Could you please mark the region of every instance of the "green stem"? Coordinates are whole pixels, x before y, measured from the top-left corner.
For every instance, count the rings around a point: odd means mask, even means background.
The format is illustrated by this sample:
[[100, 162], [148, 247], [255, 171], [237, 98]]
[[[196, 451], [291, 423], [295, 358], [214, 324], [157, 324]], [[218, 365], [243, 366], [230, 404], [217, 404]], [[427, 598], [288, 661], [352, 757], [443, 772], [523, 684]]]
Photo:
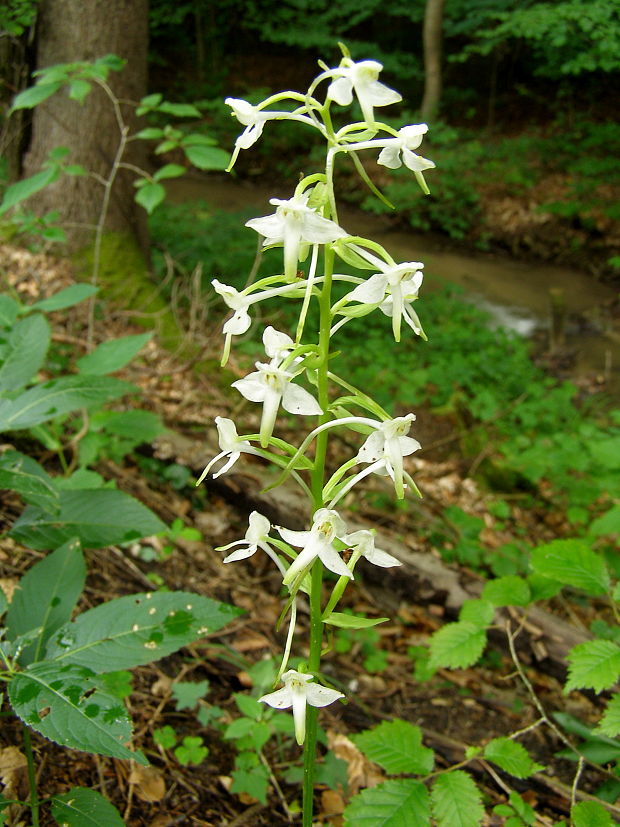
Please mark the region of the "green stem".
[[39, 827], [39, 810], [40, 804], [37, 791], [37, 785], [33, 754], [30, 731], [27, 726], [23, 726], [23, 734], [24, 750], [26, 755], [27, 765], [28, 780], [30, 791], [30, 806], [32, 818], [32, 827]]

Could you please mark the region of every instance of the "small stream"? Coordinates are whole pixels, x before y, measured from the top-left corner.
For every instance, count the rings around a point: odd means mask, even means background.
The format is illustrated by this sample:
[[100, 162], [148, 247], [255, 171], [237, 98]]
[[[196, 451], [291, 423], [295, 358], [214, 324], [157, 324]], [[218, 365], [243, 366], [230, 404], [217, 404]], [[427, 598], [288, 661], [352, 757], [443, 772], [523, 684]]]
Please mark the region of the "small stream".
[[[618, 290], [607, 284], [599, 283], [590, 275], [566, 267], [526, 262], [494, 254], [445, 251], [421, 233], [389, 229], [381, 219], [358, 210], [340, 207], [339, 222], [350, 233], [368, 237], [382, 244], [397, 261], [417, 260], [425, 262], [423, 291], [435, 289], [447, 281], [464, 287], [467, 298], [489, 313], [497, 326], [507, 328], [525, 337], [550, 327], [550, 290], [561, 290], [567, 313], [584, 315], [594, 323], [577, 328], [569, 319], [566, 329], [566, 347], [577, 354], [572, 374], [576, 377], [585, 375], [605, 377], [608, 394], [620, 400], [620, 331], [607, 329], [598, 311], [601, 305], [617, 296]], [[233, 211], [255, 206], [257, 215], [266, 215], [274, 210], [268, 202], [271, 197], [290, 198], [290, 192], [270, 190], [261, 185], [213, 176], [206, 178], [188, 177], [167, 183], [171, 202], [203, 200], [220, 209]]]

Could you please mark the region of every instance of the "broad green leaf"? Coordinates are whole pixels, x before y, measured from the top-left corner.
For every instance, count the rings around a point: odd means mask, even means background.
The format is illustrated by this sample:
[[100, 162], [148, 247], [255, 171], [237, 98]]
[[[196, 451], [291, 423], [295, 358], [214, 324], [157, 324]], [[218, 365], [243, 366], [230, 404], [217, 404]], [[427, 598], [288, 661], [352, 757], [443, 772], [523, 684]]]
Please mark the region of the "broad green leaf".
[[61, 290], [49, 297], [41, 300], [24, 309], [28, 311], [37, 310], [48, 312], [56, 311], [72, 307], [97, 293], [99, 288], [89, 284], [81, 283], [77, 283]]
[[263, 718], [265, 711], [265, 704], [260, 702], [255, 698], [243, 693], [235, 693], [234, 698], [237, 706], [242, 714], [247, 717], [257, 721]]
[[422, 734], [420, 728], [402, 720], [396, 720], [382, 723], [370, 730], [365, 731], [352, 737], [353, 741], [369, 759], [380, 765], [387, 773], [394, 774], [402, 773], [424, 775], [429, 774], [433, 770], [434, 756], [433, 750], [422, 746]]
[[164, 130], [160, 128], [151, 127], [140, 130], [134, 137], [144, 140], [158, 140], [165, 136]]
[[8, 451], [0, 455], [0, 489], [6, 489], [16, 491], [26, 502], [39, 507], [51, 513], [56, 513], [60, 507], [59, 494], [54, 481], [34, 459], [15, 451]]
[[475, 663], [481, 655], [486, 644], [486, 635], [484, 630], [480, 629], [478, 625], [468, 622], [459, 622], [446, 625], [433, 634], [430, 640], [431, 657], [429, 663], [432, 668], [444, 667], [455, 668], [465, 668]]
[[535, 763], [530, 757], [526, 749], [519, 743], [506, 737], [500, 737], [494, 739], [487, 744], [484, 750], [484, 757], [493, 762], [506, 772], [518, 778], [524, 779], [535, 773], [545, 769], [542, 765]]
[[0, 587], [0, 616], [5, 613], [8, 606], [8, 603], [6, 595], [3, 589]]
[[112, 804], [97, 791], [82, 787], [76, 787], [68, 792], [53, 796], [51, 800], [52, 816], [60, 827], [124, 827], [125, 823], [120, 814]]
[[7, 635], [10, 640], [40, 626], [40, 631], [32, 645], [23, 652], [20, 661], [23, 666], [41, 659], [45, 645], [50, 636], [65, 623], [69, 621], [73, 610], [84, 587], [86, 575], [86, 567], [79, 543], [75, 540], [71, 540], [32, 566], [21, 579], [18, 587], [15, 592], [6, 619]]
[[104, 375], [119, 370], [134, 358], [141, 349], [152, 337], [152, 333], [131, 335], [105, 341], [89, 354], [77, 360], [77, 365], [81, 374], [96, 375]]
[[532, 573], [527, 576], [527, 584], [530, 590], [531, 596], [530, 602], [533, 603], [540, 601], [549, 599], [562, 591], [562, 584], [556, 581], [536, 573]]
[[10, 328], [16, 320], [22, 308], [20, 304], [11, 297], [3, 293], [0, 297], [0, 326], [4, 326]]
[[193, 593], [175, 592], [156, 592], [131, 595], [107, 602], [78, 616], [74, 621], [66, 624], [53, 635], [48, 644], [47, 657], [57, 662], [79, 664], [100, 673], [132, 668], [158, 659], [199, 638], [218, 630], [242, 612], [234, 607]]
[[178, 164], [171, 164], [173, 163], [164, 165], [153, 174], [154, 181], [160, 181], [166, 179], [178, 177], [186, 173], [187, 172], [186, 168]]
[[6, 189], [0, 208], [0, 215], [4, 214], [8, 210], [46, 187], [57, 179], [60, 173], [57, 167], [51, 167], [42, 170], [33, 176], [19, 181], [13, 184]]
[[181, 142], [182, 146], [191, 146], [195, 145], [210, 146], [214, 146], [217, 142], [215, 138], [209, 135], [198, 133], [189, 133], [182, 136]]
[[141, 753], [130, 751], [124, 744], [131, 739], [131, 723], [126, 710], [119, 700], [101, 691], [91, 670], [73, 664], [44, 661], [35, 664], [16, 674], [9, 684], [9, 699], [14, 711], [23, 722], [45, 737], [63, 746], [118, 758], [133, 759], [144, 765], [149, 764]]
[[108, 433], [116, 435], [135, 442], [151, 442], [157, 436], [167, 431], [158, 415], [149, 411], [135, 409], [127, 411], [103, 411], [91, 418], [91, 426], [97, 430], [104, 430]]
[[495, 607], [510, 606], [526, 606], [530, 602], [531, 596], [530, 589], [526, 581], [522, 578], [515, 575], [508, 575], [493, 580], [487, 581], [483, 589], [482, 596], [483, 599], [491, 602]]
[[48, 322], [43, 315], [37, 313], [16, 322], [12, 327], [5, 348], [4, 358], [0, 367], [0, 393], [14, 391], [24, 387], [40, 369], [44, 361], [50, 343], [50, 330]]
[[148, 182], [138, 189], [134, 197], [136, 202], [142, 206], [146, 211], [150, 215], [156, 207], [163, 202], [166, 196], [166, 190], [162, 185], [157, 183]]
[[216, 147], [202, 146], [194, 145], [192, 146], [184, 146], [183, 149], [188, 160], [197, 168], [207, 170], [225, 170], [230, 161], [230, 153]]
[[194, 709], [202, 698], [205, 697], [209, 690], [209, 680], [205, 680], [197, 682], [187, 682], [183, 681], [177, 682], [172, 685], [172, 692], [175, 702], [177, 710], [188, 709]]
[[200, 112], [194, 105], [185, 103], [175, 103], [164, 101], [157, 107], [159, 111], [179, 118], [192, 117], [200, 117]]
[[33, 108], [47, 99], [57, 92], [63, 84], [60, 81], [51, 83], [39, 83], [19, 93], [15, 98], [12, 105], [12, 110], [28, 108]]
[[610, 583], [608, 572], [603, 558], [591, 550], [584, 541], [570, 539], [566, 540], [555, 540], [550, 543], [538, 547], [533, 550], [531, 556], [531, 566], [535, 572], [567, 585], [581, 589], [592, 595], [600, 595], [608, 592]]
[[595, 537], [604, 536], [608, 535], [617, 537], [620, 533], [620, 505], [616, 504], [590, 524], [588, 531], [589, 535]]
[[620, 733], [620, 693], [614, 693], [611, 698], [603, 715], [595, 731], [610, 737], [617, 737]]
[[91, 90], [91, 84], [84, 79], [76, 78], [69, 83], [69, 88], [68, 93], [70, 99], [78, 101], [79, 103], [83, 103]]
[[89, 489], [85, 490], [60, 490], [60, 509], [58, 514], [51, 515], [34, 506], [28, 506], [14, 525], [10, 533], [16, 540], [36, 549], [45, 549], [58, 546], [74, 537], [78, 537], [84, 547], [95, 548], [132, 541], [164, 531], [166, 527], [157, 516], [139, 501], [121, 491], [109, 489]]
[[392, 779], [374, 787], [365, 789], [353, 798], [344, 811], [344, 822], [347, 827], [397, 827], [430, 827], [430, 805], [428, 791], [422, 783], [411, 779]]
[[610, 815], [603, 805], [593, 801], [583, 801], [571, 807], [571, 819], [573, 827], [613, 827], [614, 823]]
[[484, 629], [492, 623], [493, 618], [495, 611], [495, 607], [490, 601], [482, 599], [472, 599], [464, 601], [459, 614], [459, 622], [467, 622], [473, 624], [480, 629]]
[[66, 376], [34, 386], [14, 399], [0, 399], [0, 432], [25, 429], [78, 409], [102, 404], [136, 390], [135, 386], [112, 377], [86, 376]]
[[587, 688], [599, 692], [612, 687], [618, 680], [620, 676], [620, 647], [611, 641], [598, 639], [581, 643], [572, 648], [567, 657], [569, 664], [568, 677], [564, 691], [568, 692], [573, 689]]
[[433, 815], [437, 823], [437, 827], [478, 827], [484, 815], [484, 809], [481, 803], [480, 791], [467, 773], [459, 770], [440, 775], [434, 781], [431, 793]]
[[344, 613], [333, 612], [322, 621], [325, 623], [340, 628], [360, 629], [373, 627], [390, 619], [386, 617], [380, 618], [367, 618]]

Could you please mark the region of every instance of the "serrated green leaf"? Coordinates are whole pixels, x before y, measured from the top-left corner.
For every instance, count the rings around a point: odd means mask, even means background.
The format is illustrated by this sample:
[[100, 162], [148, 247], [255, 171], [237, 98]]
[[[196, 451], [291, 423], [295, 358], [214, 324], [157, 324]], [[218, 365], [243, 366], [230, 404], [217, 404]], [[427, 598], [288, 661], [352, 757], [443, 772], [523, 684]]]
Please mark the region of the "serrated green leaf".
[[142, 348], [152, 337], [153, 333], [145, 333], [106, 340], [97, 347], [92, 352], [77, 360], [77, 365], [81, 374], [101, 376], [119, 370], [134, 358]]
[[490, 601], [481, 599], [469, 599], [464, 602], [459, 613], [459, 622], [468, 622], [480, 629], [484, 629], [489, 626], [492, 622], [495, 611], [495, 607]]
[[611, 698], [603, 715], [595, 731], [610, 737], [617, 737], [620, 733], [620, 693], [614, 693]]
[[535, 763], [530, 757], [526, 749], [519, 743], [506, 737], [500, 737], [492, 740], [485, 746], [484, 753], [485, 757], [513, 776], [523, 779], [544, 769], [542, 765]]
[[606, 536], [608, 535], [617, 537], [620, 533], [620, 505], [616, 504], [598, 518], [591, 523], [588, 529], [588, 534], [593, 537]]
[[91, 670], [73, 664], [45, 661], [35, 664], [16, 674], [9, 684], [9, 699], [15, 713], [27, 725], [45, 737], [63, 746], [114, 757], [135, 760], [144, 765], [149, 764], [141, 753], [130, 751], [124, 744], [131, 739], [131, 722], [123, 705], [115, 698], [101, 691]]
[[40, 310], [46, 312], [56, 311], [69, 308], [74, 306], [97, 293], [100, 289], [90, 284], [78, 283], [61, 290], [49, 297], [41, 300], [28, 307], [24, 308], [25, 311]]
[[430, 827], [430, 805], [428, 791], [422, 783], [411, 779], [393, 779], [371, 788], [364, 789], [361, 793], [354, 797], [344, 811], [344, 823], [349, 827], [399, 827]]
[[112, 377], [86, 376], [66, 376], [34, 386], [12, 400], [0, 399], [0, 432], [25, 429], [78, 409], [102, 404], [136, 390], [135, 386]]
[[361, 629], [370, 628], [384, 622], [389, 621], [390, 618], [367, 618], [345, 613], [332, 612], [328, 617], [324, 618], [323, 622], [330, 625], [340, 628]]
[[78, 541], [71, 540], [32, 566], [21, 579], [15, 592], [6, 618], [7, 636], [11, 640], [36, 628], [41, 628], [33, 644], [24, 650], [20, 659], [22, 666], [41, 659], [46, 642], [53, 633], [69, 620], [84, 587], [86, 575], [86, 564]]
[[232, 773], [233, 782], [231, 786], [231, 792], [240, 793], [246, 793], [264, 804], [267, 804], [267, 796], [269, 780], [269, 774], [267, 768], [260, 764], [258, 757], [254, 753], [242, 752], [237, 757], [235, 764], [235, 768]]
[[194, 146], [182, 146], [188, 161], [199, 169], [208, 170], [225, 170], [230, 161], [230, 154], [222, 149], [215, 147], [192, 145]]
[[70, 663], [88, 667], [97, 673], [131, 668], [151, 662], [174, 652], [183, 646], [219, 629], [242, 613], [238, 608], [195, 594], [184, 592], [156, 592], [131, 595], [110, 601], [80, 615], [73, 621], [64, 625], [49, 639], [46, 655], [48, 659], [58, 663]]
[[243, 715], [256, 721], [260, 720], [263, 716], [266, 708], [264, 703], [260, 703], [257, 699], [249, 695], [242, 693], [235, 693], [234, 697], [236, 705]]
[[5, 392], [15, 391], [24, 387], [40, 369], [44, 361], [50, 343], [50, 329], [47, 320], [40, 314], [35, 314], [18, 321], [13, 325], [4, 349], [4, 356], [0, 369], [0, 393]]
[[583, 801], [571, 807], [571, 819], [573, 827], [613, 827], [614, 823], [610, 815], [604, 807], [597, 802], [591, 801]]
[[431, 655], [429, 663], [432, 668], [446, 667], [453, 668], [466, 668], [476, 662], [481, 655], [486, 644], [486, 632], [473, 623], [459, 621], [459, 622], [446, 625], [433, 634], [430, 640], [430, 647]]
[[60, 174], [58, 168], [54, 167], [50, 167], [42, 170], [29, 178], [23, 179], [8, 187], [0, 204], [0, 215], [4, 214], [8, 210], [35, 194], [56, 180]]
[[51, 797], [52, 816], [60, 827], [110, 827], [123, 827], [124, 822], [120, 814], [112, 804], [99, 793], [94, 790], [81, 787], [75, 787], [69, 792]]
[[603, 558], [591, 550], [584, 541], [569, 539], [567, 540], [555, 540], [550, 543], [535, 548], [531, 554], [531, 565], [535, 572], [567, 585], [581, 589], [592, 595], [598, 595], [605, 594], [609, 589], [609, 575]]
[[47, 99], [57, 92], [63, 86], [62, 82], [54, 82], [52, 83], [39, 83], [34, 86], [20, 92], [14, 99], [11, 109], [15, 110], [27, 108], [33, 108]]
[[195, 682], [175, 682], [172, 687], [172, 692], [177, 710], [188, 709], [194, 709], [200, 700], [207, 695], [209, 688], [209, 680]]
[[147, 212], [150, 215], [157, 206], [163, 202], [166, 196], [166, 190], [161, 184], [148, 182], [138, 189], [134, 197], [136, 202], [142, 206]]
[[84, 490], [61, 490], [59, 496], [60, 511], [55, 515], [51, 515], [34, 506], [28, 506], [13, 526], [10, 535], [19, 541], [35, 549], [45, 549], [59, 546], [73, 537], [78, 537], [84, 547], [95, 548], [132, 541], [164, 531], [166, 527], [157, 516], [139, 501], [121, 491], [109, 489], [88, 489]]
[[564, 691], [568, 692], [573, 689], [589, 688], [599, 693], [611, 687], [617, 682], [620, 675], [620, 647], [611, 641], [603, 640], [592, 640], [579, 644], [572, 648], [567, 657], [569, 664], [568, 677]]
[[54, 481], [36, 461], [30, 457], [15, 451], [8, 451], [0, 454], [0, 489], [15, 490], [26, 502], [37, 506], [50, 513], [57, 513], [60, 506], [59, 493]]
[[187, 172], [186, 168], [178, 164], [174, 164], [170, 163], [165, 165], [156, 171], [153, 175], [154, 181], [161, 181], [161, 180], [179, 177]]
[[422, 734], [420, 728], [400, 719], [382, 723], [370, 730], [365, 731], [352, 737], [353, 741], [369, 759], [380, 765], [387, 773], [394, 774], [403, 773], [425, 775], [432, 771], [434, 760], [434, 754], [432, 749], [422, 746]]
[[516, 575], [509, 575], [487, 581], [483, 589], [482, 596], [483, 599], [491, 602], [495, 607], [510, 606], [527, 606], [531, 599], [531, 593], [527, 582], [522, 578]]
[[484, 809], [481, 803], [480, 791], [467, 773], [457, 770], [438, 776], [434, 781], [431, 793], [433, 815], [437, 822], [437, 827], [478, 827], [484, 815]]

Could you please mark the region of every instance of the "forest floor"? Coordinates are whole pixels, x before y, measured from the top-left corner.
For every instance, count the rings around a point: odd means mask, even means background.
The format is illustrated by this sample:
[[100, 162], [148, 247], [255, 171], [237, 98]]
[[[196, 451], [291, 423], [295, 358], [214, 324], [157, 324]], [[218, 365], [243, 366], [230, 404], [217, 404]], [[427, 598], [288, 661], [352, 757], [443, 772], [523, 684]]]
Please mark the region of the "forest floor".
[[[65, 750], [39, 737], [34, 737], [40, 793], [44, 797], [80, 785], [97, 789], [111, 799], [130, 827], [171, 827], [175, 825], [274, 827], [298, 822], [299, 786], [292, 781], [300, 758], [298, 748], [267, 743], [261, 755], [270, 777], [267, 804], [231, 789], [236, 749], [215, 727], [199, 723], [199, 710], [217, 706], [225, 723], [239, 715], [233, 694], [252, 690], [251, 665], [282, 652], [283, 635], [274, 631], [281, 606], [279, 577], [268, 559], [257, 555], [244, 562], [226, 566], [216, 548], [244, 536], [250, 511], [262, 509], [273, 522], [300, 529], [306, 516], [288, 490], [260, 494], [270, 472], [252, 456], [226, 475], [195, 490], [194, 480], [217, 450], [213, 424], [215, 415], [230, 416], [254, 432], [258, 418], [248, 403], [240, 404], [215, 376], [196, 368], [197, 357], [172, 356], [152, 340], [121, 376], [142, 388], [138, 405], [158, 413], [171, 431], [119, 465], [103, 460], [95, 469], [149, 506], [168, 524], [179, 519], [201, 539], [151, 537], [129, 547], [88, 551], [89, 575], [83, 608], [114, 597], [153, 588], [153, 576], [162, 587], [192, 591], [242, 607], [246, 613], [221, 631], [166, 659], [134, 671], [133, 691], [127, 703], [135, 724], [134, 746], [144, 751], [152, 765], [147, 769], [122, 761]], [[436, 750], [438, 769], [465, 760], [465, 748], [528, 727], [541, 717], [529, 687], [520, 678], [507, 645], [508, 635], [518, 632], [520, 667], [548, 715], [561, 709], [586, 722], [597, 717], [597, 700], [583, 692], [562, 695], [562, 653], [588, 629], [591, 609], [554, 599], [544, 617], [529, 621], [517, 614], [503, 616], [482, 665], [465, 670], [441, 670], [426, 682], [415, 678], [412, 654], [444, 620], [454, 619], [463, 600], [480, 592], [482, 581], [472, 570], [444, 563], [431, 537], [446, 505], [454, 505], [486, 521], [481, 541], [491, 550], [515, 536], [532, 546], [564, 535], [568, 530], [561, 508], [550, 499], [544, 508], [524, 508], [518, 494], [510, 499], [510, 516], [499, 526], [488, 510], [488, 495], [471, 478], [460, 454], [451, 423], [445, 420], [423, 434], [427, 448], [408, 463], [424, 498], [404, 509], [389, 506], [379, 484], [372, 484], [372, 507], [356, 511], [353, 502], [345, 503], [352, 524], [377, 526], [381, 546], [403, 559], [403, 567], [357, 578], [346, 605], [357, 612], [392, 618], [378, 627], [379, 639], [358, 642], [339, 634], [323, 666], [337, 686], [343, 686], [348, 700], [323, 710], [320, 718], [331, 751], [345, 762], [341, 783], [319, 785], [316, 796], [316, 824], [341, 827], [343, 807], [356, 791], [383, 779], [379, 767], [368, 762], [348, 736], [396, 716], [421, 726], [425, 744]], [[474, 758], [467, 766], [484, 790], [488, 813], [515, 788], [537, 810], [541, 827], [567, 817], [577, 764], [553, 756], [563, 746], [547, 725], [534, 727], [523, 742], [547, 770], [521, 782]], [[0, 260], [6, 283], [30, 302], [72, 283], [71, 269], [67, 262], [6, 248]], [[184, 765], [153, 740], [153, 729], [171, 725], [179, 736], [200, 736], [210, 752], [203, 763]], [[3, 534], [0, 540], [0, 569], [3, 585], [16, 579], [42, 555], [24, 548]], [[54, 343], [80, 354], [86, 349], [85, 314], [80, 311], [54, 315]], [[25, 773], [12, 776], [7, 766], [22, 742], [19, 725], [4, 722], [0, 736], [0, 778], [25, 794]], [[125, 311], [108, 306], [98, 330], [101, 340], [140, 331]], [[208, 694], [189, 709], [176, 703], [173, 688], [179, 682], [208, 681]], [[209, 320], [200, 348], [200, 361], [220, 359], [220, 320]], [[3, 497], [0, 516], [5, 532], [23, 508], [17, 496]], [[581, 776], [578, 796], [586, 796], [603, 780], [587, 767]], [[295, 654], [305, 655], [307, 617], [302, 600]], [[29, 825], [26, 811], [13, 811], [11, 825]], [[246, 373], [246, 365], [233, 359], [228, 369], [239, 378]], [[41, 462], [53, 463], [53, 458], [31, 445]], [[503, 817], [488, 815], [485, 825], [503, 825]], [[147, 476], [139, 455], [158, 470]], [[179, 467], [190, 472], [179, 483]], [[330, 460], [337, 465], [340, 445]], [[54, 823], [44, 814], [42, 824]]]

